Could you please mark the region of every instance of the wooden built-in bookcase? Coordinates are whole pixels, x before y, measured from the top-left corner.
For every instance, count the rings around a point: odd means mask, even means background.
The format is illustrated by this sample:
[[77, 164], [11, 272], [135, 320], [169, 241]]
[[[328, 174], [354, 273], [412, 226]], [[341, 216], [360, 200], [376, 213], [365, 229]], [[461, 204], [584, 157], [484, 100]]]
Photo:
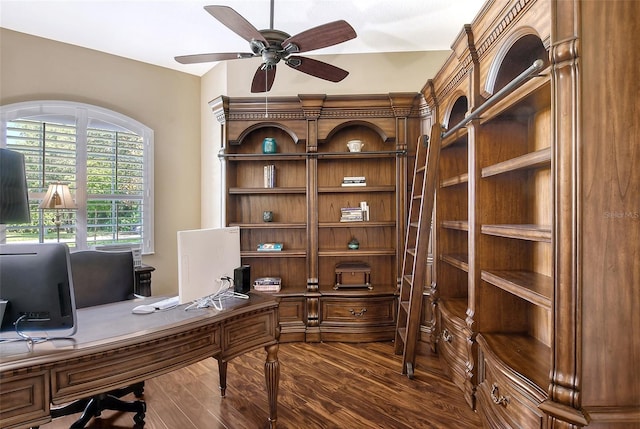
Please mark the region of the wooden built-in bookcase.
[[640, 341], [634, 333], [640, 328], [640, 240], [631, 237], [640, 236], [640, 174], [635, 166], [640, 162], [640, 145], [631, 137], [640, 133], [636, 94], [640, 93], [640, 71], [628, 66], [639, 63], [640, 53], [623, 48], [637, 31], [640, 2], [540, 0], [488, 1], [470, 25], [466, 25], [452, 45], [453, 53], [422, 91], [436, 122], [443, 126], [435, 218], [435, 288], [430, 298], [437, 314], [437, 349], [454, 383], [459, 386], [470, 406], [478, 410], [488, 428], [640, 428]]
[[[280, 314], [281, 341], [371, 341], [392, 339], [396, 322], [398, 275], [405, 230], [408, 181], [407, 159], [411, 157], [426, 113], [424, 102], [418, 93], [403, 94], [346, 96], [305, 95], [269, 99], [266, 119], [264, 98], [236, 98], [220, 97], [210, 103], [222, 126], [224, 141], [220, 156], [223, 163], [225, 197], [225, 225], [241, 227], [241, 262], [250, 266], [252, 281], [259, 277], [278, 277], [282, 278]], [[336, 289], [336, 265], [357, 262], [370, 267], [371, 288]], [[369, 221], [341, 222], [341, 208], [360, 207], [362, 201], [369, 206]], [[264, 187], [264, 165], [275, 165], [275, 187]], [[265, 137], [276, 138], [277, 152], [269, 155], [262, 152], [262, 143]], [[283, 250], [276, 252], [257, 251], [258, 243], [283, 243]], [[342, 186], [344, 177], [366, 177], [366, 186]], [[348, 152], [347, 141], [360, 140], [365, 144], [361, 152]], [[263, 211], [273, 211], [273, 222], [263, 222]], [[359, 242], [358, 249], [348, 249], [348, 243], [354, 238]]]

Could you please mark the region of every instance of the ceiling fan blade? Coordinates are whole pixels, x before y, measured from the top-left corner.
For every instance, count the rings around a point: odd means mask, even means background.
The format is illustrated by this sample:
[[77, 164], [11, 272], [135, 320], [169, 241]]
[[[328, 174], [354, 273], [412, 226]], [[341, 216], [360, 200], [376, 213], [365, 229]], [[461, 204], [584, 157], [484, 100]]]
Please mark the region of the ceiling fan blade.
[[265, 67], [267, 68], [263, 70], [262, 65], [256, 70], [252, 83], [251, 88], [251, 92], [253, 93], [268, 92], [271, 88], [274, 82], [276, 71], [276, 66]]
[[287, 59], [286, 64], [294, 69], [313, 76], [326, 80], [334, 82], [339, 82], [348, 76], [349, 72], [345, 70], [324, 62], [305, 57], [293, 56]]
[[335, 45], [346, 41], [355, 38], [357, 35], [354, 29], [344, 20], [339, 20], [333, 22], [321, 25], [302, 32], [290, 37], [282, 42], [283, 48], [287, 49], [288, 46], [292, 44], [298, 47], [298, 51], [292, 50], [290, 52], [305, 52], [326, 47]]
[[191, 64], [209, 62], [229, 60], [233, 59], [250, 58], [255, 55], [251, 53], [209, 53], [207, 54], [196, 54], [192, 55], [176, 56], [175, 59], [178, 62], [182, 64]]
[[264, 42], [264, 44], [268, 46], [269, 44], [262, 34], [249, 22], [231, 7], [218, 5], [210, 5], [203, 8], [220, 22], [247, 41], [258, 40]]

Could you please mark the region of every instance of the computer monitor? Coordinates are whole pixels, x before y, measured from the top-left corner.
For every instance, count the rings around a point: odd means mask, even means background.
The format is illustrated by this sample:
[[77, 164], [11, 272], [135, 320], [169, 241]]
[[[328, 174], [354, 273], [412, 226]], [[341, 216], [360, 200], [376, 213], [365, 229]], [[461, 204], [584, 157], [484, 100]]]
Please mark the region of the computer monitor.
[[28, 337], [70, 337], [77, 331], [75, 300], [71, 273], [69, 248], [64, 243], [39, 243], [37, 244], [0, 244], [0, 298], [7, 301], [0, 328], [3, 332], [12, 331]]
[[0, 224], [11, 224], [30, 223], [30, 218], [27, 183], [25, 172], [25, 161], [24, 154], [4, 148], [0, 148]]
[[[233, 292], [234, 269], [241, 265], [240, 250], [240, 231], [238, 227], [218, 228], [181, 231], [177, 233], [178, 247], [179, 303], [186, 303], [215, 294], [228, 285]], [[219, 281], [226, 276], [231, 280]]]

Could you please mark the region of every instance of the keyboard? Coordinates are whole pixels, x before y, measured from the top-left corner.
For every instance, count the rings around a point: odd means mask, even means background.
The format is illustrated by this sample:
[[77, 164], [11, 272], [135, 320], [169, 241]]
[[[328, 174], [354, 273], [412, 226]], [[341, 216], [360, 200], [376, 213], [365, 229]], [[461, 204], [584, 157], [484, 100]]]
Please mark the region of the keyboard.
[[156, 309], [160, 310], [164, 310], [173, 307], [177, 306], [179, 303], [179, 296], [175, 296], [173, 297], [167, 298], [152, 304], [149, 304], [152, 306]]

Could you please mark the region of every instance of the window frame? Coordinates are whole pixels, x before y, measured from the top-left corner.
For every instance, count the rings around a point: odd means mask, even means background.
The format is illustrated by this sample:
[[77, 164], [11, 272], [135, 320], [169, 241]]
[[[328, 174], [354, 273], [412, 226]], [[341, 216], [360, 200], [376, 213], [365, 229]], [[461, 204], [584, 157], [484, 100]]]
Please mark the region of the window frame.
[[[7, 122], [23, 119], [43, 120], [37, 118], [48, 116], [65, 116], [75, 118], [76, 136], [76, 148], [87, 148], [87, 131], [92, 120], [104, 122], [136, 134], [142, 137], [144, 146], [143, 165], [144, 187], [143, 205], [142, 254], [154, 254], [154, 191], [153, 187], [154, 169], [154, 134], [153, 130], [140, 122], [123, 114], [104, 108], [89, 104], [69, 101], [51, 100], [40, 100], [36, 101], [21, 102], [0, 106], [0, 147], [7, 148]], [[89, 248], [87, 240], [87, 211], [86, 165], [87, 158], [85, 149], [76, 151], [76, 162], [77, 170], [75, 199], [78, 206], [86, 208], [84, 213], [79, 212], [76, 216], [76, 248], [80, 250]], [[42, 199], [43, 195], [29, 193], [29, 199]], [[4, 242], [4, 226], [0, 226], [0, 241]]]

